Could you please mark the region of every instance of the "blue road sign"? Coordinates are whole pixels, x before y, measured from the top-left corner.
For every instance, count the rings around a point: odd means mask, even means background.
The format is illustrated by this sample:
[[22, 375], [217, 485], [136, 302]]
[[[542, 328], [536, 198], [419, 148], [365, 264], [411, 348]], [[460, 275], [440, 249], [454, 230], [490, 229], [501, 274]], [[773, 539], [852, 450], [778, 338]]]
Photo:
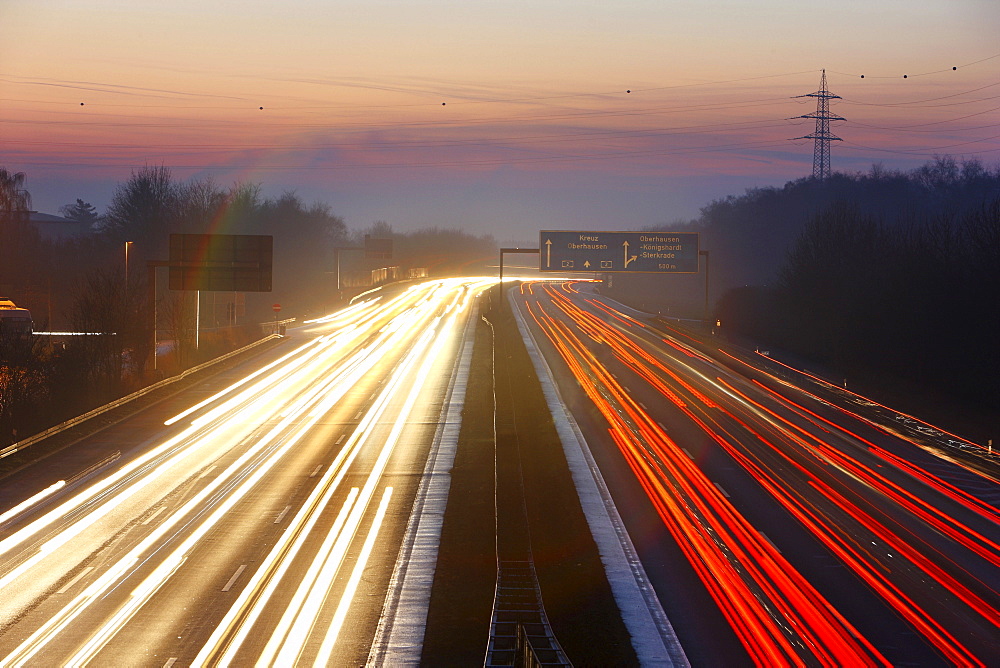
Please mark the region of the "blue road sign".
[[639, 273], [697, 273], [699, 257], [699, 235], [694, 233], [648, 232], [602, 232], [553, 230], [541, 230], [540, 235], [540, 270], [554, 272]]

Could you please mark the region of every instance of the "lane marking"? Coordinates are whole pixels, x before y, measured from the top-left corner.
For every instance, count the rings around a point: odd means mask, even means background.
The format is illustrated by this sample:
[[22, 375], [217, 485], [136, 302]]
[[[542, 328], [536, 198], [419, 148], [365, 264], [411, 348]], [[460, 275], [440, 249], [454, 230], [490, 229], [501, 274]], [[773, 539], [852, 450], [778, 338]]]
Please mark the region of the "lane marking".
[[363, 413], [363, 411], [359, 410], [357, 414], [355, 415], [354, 420], [358, 420], [362, 417]]
[[719, 483], [715, 482], [713, 482], [714, 485], [723, 496], [727, 498], [730, 498], [730, 496]]
[[661, 423], [663, 422], [658, 422], [656, 423], [662, 430], [666, 431], [666, 427]]
[[95, 567], [89, 566], [86, 567], [78, 574], [67, 583], [59, 590], [55, 593], [59, 594], [63, 594], [67, 591], [81, 579], [89, 573]]
[[241, 564], [230, 579], [221, 590], [223, 592], [228, 592], [245, 569], [247, 564]]
[[311, 478], [315, 477], [322, 468], [322, 464], [318, 464], [309, 476], [309, 478]]
[[167, 506], [161, 506], [140, 524], [147, 525], [161, 513], [166, 510]]
[[693, 454], [685, 448], [681, 447], [682, 451], [692, 460], [696, 459], [695, 458]]
[[163, 666], [163, 668], [171, 668], [177, 660], [177, 657], [171, 657], [171, 658], [167, 660]]
[[638, 404], [644, 411], [648, 411], [648, 409], [644, 403], [640, 402], [638, 402]]
[[340, 445], [344, 439], [346, 435], [347, 434], [341, 434], [340, 436], [335, 443], [335, 445]]
[[274, 521], [275, 524], [280, 523], [287, 513], [291, 507], [291, 505], [287, 505], [281, 512]]

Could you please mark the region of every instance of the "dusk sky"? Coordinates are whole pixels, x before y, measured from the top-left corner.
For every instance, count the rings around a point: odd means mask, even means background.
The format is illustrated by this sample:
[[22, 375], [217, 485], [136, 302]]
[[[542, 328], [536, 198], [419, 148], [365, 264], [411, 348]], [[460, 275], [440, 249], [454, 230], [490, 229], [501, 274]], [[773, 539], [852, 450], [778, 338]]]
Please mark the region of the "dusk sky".
[[0, 166], [25, 173], [35, 210], [52, 213], [79, 197], [105, 210], [115, 186], [143, 165], [166, 165], [180, 179], [212, 177], [222, 187], [237, 181], [258, 182], [269, 197], [294, 189], [308, 202], [325, 201], [355, 229], [382, 218], [401, 231], [436, 225], [492, 233], [501, 243], [531, 241], [537, 229], [631, 229], [693, 217], [706, 202], [759, 185], [776, 185], [812, 173], [812, 140], [792, 140], [813, 132], [812, 120], [788, 120], [815, 110], [815, 99], [792, 97], [816, 91], [824, 67], [831, 91], [843, 97], [831, 109], [848, 120], [834, 124], [833, 170], [866, 170], [875, 162], [908, 170], [938, 153], [977, 158], [990, 165], [1000, 160], [1000, 13], [996, 0], [846, 0], [836, 4], [781, 0], [587, 2], [562, 0], [488, 2], [287, 0], [283, 1], [0, 0]]

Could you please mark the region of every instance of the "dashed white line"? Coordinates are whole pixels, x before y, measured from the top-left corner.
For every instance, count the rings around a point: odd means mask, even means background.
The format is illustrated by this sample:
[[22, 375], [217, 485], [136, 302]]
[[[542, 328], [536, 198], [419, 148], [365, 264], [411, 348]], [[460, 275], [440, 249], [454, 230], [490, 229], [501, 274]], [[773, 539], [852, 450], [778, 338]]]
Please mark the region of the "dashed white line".
[[309, 476], [311, 478], [315, 477], [322, 468], [322, 464], [318, 464]]
[[339, 438], [337, 440], [335, 444], [336, 445], [340, 445], [344, 439], [345, 438], [345, 434], [341, 434]]
[[67, 591], [95, 567], [89, 566], [86, 567], [78, 574], [68, 582], [59, 590], [55, 593], [59, 594], [63, 594]]
[[242, 564], [236, 571], [230, 579], [221, 590], [223, 592], [228, 592], [245, 569], [247, 564]]
[[723, 496], [727, 498], [730, 498], [730, 496], [719, 483], [715, 482], [713, 482], [714, 485]]
[[355, 417], [354, 416], [354, 420], [358, 420], [362, 417], [363, 413], [364, 412], [359, 410]]
[[695, 458], [693, 454], [685, 448], [681, 447], [682, 450], [690, 459], [694, 460]]
[[163, 666], [163, 668], [171, 668], [177, 660], [177, 657], [171, 657], [171, 658], [167, 660]]
[[640, 402], [638, 402], [638, 404], [644, 411], [648, 411], [648, 409], [644, 403]]
[[287, 505], [281, 512], [274, 521], [275, 524], [280, 523], [284, 517], [291, 507], [290, 505]]
[[662, 429], [665, 431], [666, 431], [666, 427], [661, 423], [663, 422], [657, 422], [656, 424]]

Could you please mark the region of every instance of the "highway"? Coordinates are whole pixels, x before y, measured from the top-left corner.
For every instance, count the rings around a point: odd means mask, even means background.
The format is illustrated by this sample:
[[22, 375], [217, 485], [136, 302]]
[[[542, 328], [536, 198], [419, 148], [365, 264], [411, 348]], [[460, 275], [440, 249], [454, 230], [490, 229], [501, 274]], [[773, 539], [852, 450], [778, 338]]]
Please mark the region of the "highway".
[[365, 663], [383, 628], [382, 605], [394, 585], [393, 573], [452, 380], [476, 297], [488, 281], [444, 280], [417, 284], [393, 296], [373, 297], [293, 331], [264, 361], [241, 367], [214, 388], [180, 394], [73, 447], [76, 452], [115, 452], [108, 462], [78, 476], [65, 469], [72, 457], [55, 458], [18, 475], [19, 486], [36, 485], [0, 516], [0, 665], [356, 665]]
[[[442, 518], [448, 494], [427, 490], [448, 477], [440, 466], [442, 433], [458, 434], [454, 395], [461, 393], [472, 349], [476, 299], [493, 280], [428, 281], [366, 300], [293, 330], [269, 352], [143, 410], [6, 479], [0, 494], [0, 665], [389, 665], [418, 663]], [[979, 447], [762, 355], [732, 347], [609, 300], [590, 282], [527, 281], [507, 292], [531, 343], [545, 359], [562, 401], [552, 414], [573, 416], [625, 528], [642, 570], [692, 665], [998, 665], [1000, 661], [1000, 489], [995, 462]], [[488, 622], [481, 637], [462, 640], [485, 649]], [[532, 424], [520, 438], [532, 445]]]
[[981, 448], [752, 352], [740, 352], [605, 299], [590, 282], [527, 282], [511, 292], [511, 300], [548, 363], [564, 401], [579, 424], [652, 583], [693, 665], [1000, 665], [1000, 490], [996, 464]]

